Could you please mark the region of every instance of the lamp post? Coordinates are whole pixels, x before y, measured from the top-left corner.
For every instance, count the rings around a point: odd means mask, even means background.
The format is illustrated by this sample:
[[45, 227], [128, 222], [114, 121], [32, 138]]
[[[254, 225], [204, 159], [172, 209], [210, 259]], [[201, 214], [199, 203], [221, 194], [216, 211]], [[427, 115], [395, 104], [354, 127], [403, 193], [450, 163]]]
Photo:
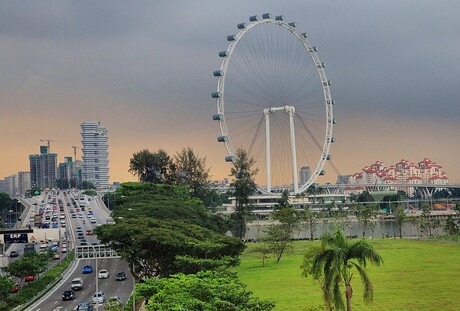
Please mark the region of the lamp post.
[[135, 311], [135, 279], [134, 264], [134, 260], [133, 262], [133, 311]]
[[8, 228], [10, 228], [11, 230], [12, 226], [12, 215], [13, 211], [11, 208], [9, 211], [9, 223]]
[[91, 247], [92, 247], [96, 262], [95, 276], [96, 280], [96, 310], [99, 310], [99, 299], [98, 292], [99, 294], [98, 285], [98, 263], [97, 259], [98, 257], [98, 253], [97, 253], [95, 248], [94, 245], [91, 245]]

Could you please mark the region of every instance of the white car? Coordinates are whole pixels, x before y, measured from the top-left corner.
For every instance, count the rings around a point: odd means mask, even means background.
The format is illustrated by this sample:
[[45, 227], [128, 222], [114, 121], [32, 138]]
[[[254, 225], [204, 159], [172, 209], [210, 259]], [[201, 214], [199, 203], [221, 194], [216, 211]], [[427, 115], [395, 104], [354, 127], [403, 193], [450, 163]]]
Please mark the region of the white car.
[[109, 274], [107, 270], [105, 269], [103, 269], [99, 271], [98, 276], [99, 279], [104, 279], [109, 277]]
[[105, 301], [105, 295], [102, 291], [98, 292], [94, 294], [93, 293], [92, 299], [93, 303], [104, 303]]
[[91, 223], [97, 223], [96, 219], [93, 217], [91, 219]]

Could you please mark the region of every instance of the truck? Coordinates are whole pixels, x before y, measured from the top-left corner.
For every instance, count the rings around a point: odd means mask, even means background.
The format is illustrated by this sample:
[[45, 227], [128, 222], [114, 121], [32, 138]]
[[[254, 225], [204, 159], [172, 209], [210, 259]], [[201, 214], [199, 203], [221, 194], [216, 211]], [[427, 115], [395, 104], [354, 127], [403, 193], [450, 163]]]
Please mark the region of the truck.
[[42, 225], [42, 215], [38, 214], [37, 213], [34, 217], [34, 226], [37, 227], [41, 227]]
[[35, 252], [35, 245], [32, 243], [26, 243], [24, 246], [24, 253], [31, 252]]

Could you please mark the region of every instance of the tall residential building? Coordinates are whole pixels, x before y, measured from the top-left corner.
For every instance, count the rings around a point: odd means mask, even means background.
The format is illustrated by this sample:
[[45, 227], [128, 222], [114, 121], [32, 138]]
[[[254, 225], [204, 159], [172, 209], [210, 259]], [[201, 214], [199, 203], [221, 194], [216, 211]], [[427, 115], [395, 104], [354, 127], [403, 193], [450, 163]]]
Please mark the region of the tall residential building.
[[31, 187], [51, 188], [56, 185], [57, 171], [57, 154], [52, 153], [48, 153], [48, 148], [45, 146], [40, 146], [40, 154], [29, 155], [30, 169], [30, 179]]
[[86, 121], [81, 123], [82, 147], [83, 158], [82, 177], [83, 181], [87, 181], [93, 183], [98, 190], [106, 189], [109, 187], [108, 146], [108, 132], [106, 128], [102, 127], [99, 121]]
[[18, 186], [19, 194], [22, 195], [26, 194], [27, 190], [30, 189], [30, 172], [24, 171], [20, 172], [18, 172]]
[[300, 170], [300, 185], [302, 185], [306, 184], [309, 179], [310, 179], [311, 175], [311, 171], [309, 166], [302, 166]]
[[72, 169], [74, 165], [74, 164], [72, 161], [72, 157], [65, 157], [64, 160], [64, 162], [59, 164], [58, 171], [58, 179], [65, 179], [69, 181], [69, 183], [72, 177]]

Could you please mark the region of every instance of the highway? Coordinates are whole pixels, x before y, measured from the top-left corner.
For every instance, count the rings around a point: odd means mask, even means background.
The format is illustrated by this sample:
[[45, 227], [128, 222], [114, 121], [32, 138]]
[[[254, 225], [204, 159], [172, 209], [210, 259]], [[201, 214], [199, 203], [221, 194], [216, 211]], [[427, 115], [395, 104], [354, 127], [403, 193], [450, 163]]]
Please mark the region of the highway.
[[[27, 310], [42, 311], [61, 310], [59, 311], [73, 310], [79, 302], [86, 301], [92, 302], [92, 296], [96, 291], [96, 281], [99, 291], [104, 292], [106, 300], [110, 297], [115, 296], [120, 297], [123, 304], [127, 302], [132, 291], [133, 285], [133, 279], [129, 271], [127, 263], [120, 259], [97, 259], [97, 270], [107, 269], [109, 273], [109, 278], [105, 279], [98, 279], [96, 272], [96, 259], [86, 260], [79, 260], [72, 265], [59, 284], [33, 305]], [[80, 227], [83, 233], [83, 237], [89, 245], [94, 244], [98, 244], [98, 240], [96, 236], [87, 234], [87, 230], [92, 230], [98, 225], [105, 224], [109, 216], [105, 209], [100, 208], [94, 197], [81, 196], [77, 193], [72, 193], [64, 195], [62, 192], [56, 197], [63, 201], [66, 223], [65, 227], [66, 231], [65, 235], [67, 239], [67, 247], [69, 251], [76, 245], [80, 245], [82, 240], [77, 237], [77, 227]], [[68, 301], [62, 301], [62, 295], [66, 290], [70, 290], [70, 283], [74, 277], [82, 277], [84, 282], [83, 289], [79, 291], [74, 291], [76, 299]], [[126, 281], [116, 281], [115, 276], [118, 272], [124, 272], [128, 275]], [[89, 264], [93, 267], [93, 272], [89, 274], [82, 274], [82, 267]], [[95, 310], [104, 310], [104, 304], [95, 305]], [[91, 223], [92, 216], [96, 219], [96, 223]], [[72, 197], [76, 201], [76, 207], [72, 203]], [[93, 215], [88, 215], [88, 210], [92, 210]], [[85, 206], [83, 212], [81, 206]], [[70, 206], [66, 205], [70, 202]]]

